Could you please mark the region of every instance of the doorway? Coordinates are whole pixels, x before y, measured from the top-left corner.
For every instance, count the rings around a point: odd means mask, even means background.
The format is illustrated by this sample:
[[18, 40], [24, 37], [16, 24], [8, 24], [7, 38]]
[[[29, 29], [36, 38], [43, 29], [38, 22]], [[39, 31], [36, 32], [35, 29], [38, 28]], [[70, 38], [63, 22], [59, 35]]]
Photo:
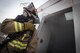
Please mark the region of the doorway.
[[49, 34], [50, 38], [48, 46], [47, 53], [76, 53], [75, 50], [75, 41], [74, 28], [74, 24], [72, 14], [73, 16], [72, 12], [72, 8], [68, 8], [68, 9], [63, 10], [59, 12], [49, 15], [48, 16], [45, 20], [46, 22], [46, 24], [50, 31], [50, 36]]

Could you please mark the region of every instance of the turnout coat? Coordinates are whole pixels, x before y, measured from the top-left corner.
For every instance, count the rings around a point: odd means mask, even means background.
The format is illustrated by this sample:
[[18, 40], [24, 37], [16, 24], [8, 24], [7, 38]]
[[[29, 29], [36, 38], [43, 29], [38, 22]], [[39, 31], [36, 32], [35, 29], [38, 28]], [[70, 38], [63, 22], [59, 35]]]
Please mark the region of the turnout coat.
[[[22, 42], [17, 39], [13, 40], [13, 41], [8, 43], [6, 46], [6, 47], [3, 48], [0, 53], [35, 53], [38, 39], [37, 34], [37, 32], [34, 25], [32, 23], [28, 22], [22, 23], [15, 21], [12, 19], [5, 19], [2, 23], [0, 29], [1, 27], [1, 32], [5, 33], [7, 35], [13, 33], [22, 31], [27, 30], [31, 30], [35, 32], [32, 34], [32, 39], [31, 37], [30, 42], [28, 46], [27, 45], [26, 41], [24, 42]], [[19, 37], [19, 39], [23, 40], [27, 40], [26, 36], [28, 35], [27, 32], [25, 34]], [[13, 43], [14, 43], [14, 44], [13, 45]], [[16, 44], [17, 44], [17, 45], [16, 46]], [[28, 48], [25, 48], [26, 47]]]

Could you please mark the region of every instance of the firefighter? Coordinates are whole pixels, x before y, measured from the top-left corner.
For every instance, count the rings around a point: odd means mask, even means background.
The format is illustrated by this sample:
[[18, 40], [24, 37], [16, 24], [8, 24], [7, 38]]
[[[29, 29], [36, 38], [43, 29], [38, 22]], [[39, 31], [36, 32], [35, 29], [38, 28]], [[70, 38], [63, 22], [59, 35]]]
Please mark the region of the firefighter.
[[[8, 45], [7, 43], [6, 46], [2, 49], [0, 53], [2, 52], [3, 53], [35, 53], [37, 44], [37, 38], [38, 40], [37, 36], [37, 33], [35, 32], [37, 32], [33, 23], [34, 21], [29, 19], [28, 21], [27, 19], [25, 18], [28, 18], [32, 16], [32, 14], [31, 14], [27, 11], [24, 9], [23, 12], [23, 14], [16, 17], [16, 19], [6, 19], [2, 22], [1, 27], [1, 32], [5, 33], [7, 35], [20, 32], [21, 33], [22, 34], [17, 35], [19, 36], [17, 37], [13, 40], [9, 42], [8, 41]], [[26, 22], [22, 20], [22, 19], [23, 17], [25, 19], [27, 20]], [[25, 33], [23, 35], [21, 32], [25, 32], [24, 31], [27, 31]], [[23, 21], [21, 22], [19, 22], [18, 19], [21, 18], [19, 19]], [[33, 32], [31, 35], [30, 32], [31, 31]], [[30, 31], [28, 31], [25, 30], [30, 30]], [[33, 17], [34, 17], [35, 16], [33, 16]], [[14, 36], [15, 36], [15, 35], [14, 34]], [[12, 37], [13, 37], [13, 36], [12, 35]]]

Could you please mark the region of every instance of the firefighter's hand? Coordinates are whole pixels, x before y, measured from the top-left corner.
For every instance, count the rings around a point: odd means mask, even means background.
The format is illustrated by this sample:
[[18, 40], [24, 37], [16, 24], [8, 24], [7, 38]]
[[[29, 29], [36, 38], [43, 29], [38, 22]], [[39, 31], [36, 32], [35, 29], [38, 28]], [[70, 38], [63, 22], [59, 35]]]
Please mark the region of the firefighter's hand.
[[35, 27], [33, 26], [35, 25], [29, 22], [25, 22], [24, 24], [25, 30], [34, 30]]

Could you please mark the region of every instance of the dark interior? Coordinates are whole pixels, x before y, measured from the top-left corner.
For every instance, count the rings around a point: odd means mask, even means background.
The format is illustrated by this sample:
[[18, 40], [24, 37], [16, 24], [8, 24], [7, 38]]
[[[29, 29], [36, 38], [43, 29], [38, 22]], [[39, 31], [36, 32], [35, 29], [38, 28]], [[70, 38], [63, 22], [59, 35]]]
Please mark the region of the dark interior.
[[45, 20], [45, 21], [43, 22], [47, 24], [49, 29], [50, 29], [50, 38], [48, 47], [47, 52], [48, 53], [75, 53], [75, 44], [74, 31], [74, 25], [73, 20], [66, 20], [64, 13], [71, 12], [72, 10], [72, 8], [70, 8], [56, 13], [54, 14], [48, 15], [48, 16]]

